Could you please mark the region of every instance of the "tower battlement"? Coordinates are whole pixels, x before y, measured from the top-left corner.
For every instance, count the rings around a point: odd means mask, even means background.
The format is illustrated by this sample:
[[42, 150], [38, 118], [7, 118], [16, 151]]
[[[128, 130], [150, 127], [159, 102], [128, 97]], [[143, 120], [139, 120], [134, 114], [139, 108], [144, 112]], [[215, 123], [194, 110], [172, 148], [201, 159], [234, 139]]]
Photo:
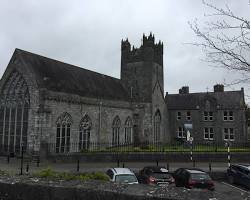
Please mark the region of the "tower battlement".
[[163, 42], [159, 41], [158, 43], [155, 43], [155, 38], [154, 36], [151, 32], [150, 35], [146, 36], [143, 34], [142, 44], [139, 48], [135, 48], [133, 45], [131, 49], [131, 45], [128, 39], [124, 40], [121, 41], [121, 53], [122, 51], [121, 60], [122, 64], [134, 62], [147, 61], [155, 62], [161, 65], [163, 65]]

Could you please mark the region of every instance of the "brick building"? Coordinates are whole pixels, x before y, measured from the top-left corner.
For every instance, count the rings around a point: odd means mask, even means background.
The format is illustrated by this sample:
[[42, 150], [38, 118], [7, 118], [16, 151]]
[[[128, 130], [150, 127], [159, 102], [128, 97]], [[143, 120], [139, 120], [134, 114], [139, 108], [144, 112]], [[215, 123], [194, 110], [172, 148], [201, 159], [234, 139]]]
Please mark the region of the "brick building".
[[[176, 137], [176, 128], [180, 126], [176, 120], [176, 113], [181, 113], [181, 117], [186, 113], [194, 124], [198, 123], [209, 124], [208, 128], [212, 126], [220, 127], [222, 125], [217, 121], [224, 112], [224, 117], [228, 117], [227, 126], [227, 132], [231, 133], [232, 126], [234, 135], [228, 137], [237, 141], [243, 140], [245, 136], [244, 128], [245, 124], [244, 113], [244, 96], [243, 91], [206, 93], [198, 94], [188, 94], [183, 90], [184, 94], [168, 95], [164, 98], [163, 69], [163, 42], [155, 43], [155, 37], [151, 34], [147, 36], [143, 35], [143, 44], [138, 48], [132, 47], [128, 40], [121, 41], [121, 78], [118, 79], [38, 55], [22, 50], [16, 49], [6, 69], [0, 82], [0, 142], [1, 150], [15, 152], [19, 152], [22, 145], [28, 151], [40, 151], [41, 144], [54, 144], [50, 151], [61, 153], [70, 152], [75, 152], [101, 146], [134, 145], [147, 142], [152, 144], [165, 143]], [[194, 126], [194, 132], [200, 133], [203, 126]], [[204, 121], [199, 117], [202, 113], [210, 120]], [[212, 138], [211, 128], [208, 140]], [[184, 137], [184, 134], [178, 133], [178, 137]], [[218, 128], [213, 128], [216, 133]], [[180, 118], [183, 126], [183, 118]], [[231, 126], [232, 121], [236, 123]]]

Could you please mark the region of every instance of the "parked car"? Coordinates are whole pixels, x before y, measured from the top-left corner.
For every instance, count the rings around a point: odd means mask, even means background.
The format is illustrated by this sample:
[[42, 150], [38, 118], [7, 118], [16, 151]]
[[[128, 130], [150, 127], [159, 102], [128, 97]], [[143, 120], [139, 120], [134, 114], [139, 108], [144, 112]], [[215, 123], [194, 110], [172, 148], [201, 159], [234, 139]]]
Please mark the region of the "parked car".
[[213, 190], [215, 189], [214, 184], [212, 180], [209, 175], [205, 172], [199, 169], [191, 168], [192, 169], [184, 168], [178, 168], [173, 174], [173, 176], [175, 180], [176, 186], [179, 187], [194, 188], [202, 188], [206, 189]]
[[243, 185], [248, 188], [250, 188], [250, 164], [232, 164], [227, 170], [227, 175], [229, 183], [231, 184], [235, 183]]
[[173, 177], [168, 171], [165, 167], [155, 166], [147, 166], [140, 170], [139, 173], [138, 178], [140, 183], [149, 184], [171, 184], [175, 182]]
[[111, 181], [114, 182], [121, 183], [134, 184], [138, 184], [138, 181], [136, 176], [135, 175], [130, 169], [126, 168], [112, 168], [108, 169], [106, 173], [110, 178]]

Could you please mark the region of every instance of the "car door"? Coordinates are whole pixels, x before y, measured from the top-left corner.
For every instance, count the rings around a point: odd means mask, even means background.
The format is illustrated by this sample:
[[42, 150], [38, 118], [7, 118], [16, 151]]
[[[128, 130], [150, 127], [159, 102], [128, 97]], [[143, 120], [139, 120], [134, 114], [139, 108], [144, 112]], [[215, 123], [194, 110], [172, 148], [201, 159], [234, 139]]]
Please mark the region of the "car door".
[[183, 169], [178, 169], [174, 172], [173, 176], [175, 180], [176, 185], [178, 186], [180, 183], [180, 174], [182, 170]]
[[241, 180], [240, 184], [247, 186], [245, 187], [250, 187], [250, 171], [244, 168], [242, 168], [241, 171]]
[[247, 178], [246, 175], [245, 169], [241, 167], [238, 167], [238, 172], [237, 183], [242, 184], [244, 185]]

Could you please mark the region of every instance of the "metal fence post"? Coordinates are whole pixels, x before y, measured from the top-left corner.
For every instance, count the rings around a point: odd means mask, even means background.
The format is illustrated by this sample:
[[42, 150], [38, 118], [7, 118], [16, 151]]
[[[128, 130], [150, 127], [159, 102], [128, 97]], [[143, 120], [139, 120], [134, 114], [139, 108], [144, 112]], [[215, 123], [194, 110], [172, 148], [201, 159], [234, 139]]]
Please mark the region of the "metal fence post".
[[26, 173], [28, 173], [29, 169], [29, 163], [27, 163], [26, 168]]
[[169, 163], [167, 163], [167, 169], [169, 172]]
[[210, 174], [212, 170], [211, 163], [212, 162], [209, 162], [209, 172]]
[[40, 157], [38, 155], [37, 160], [37, 167], [39, 167], [40, 161]]

